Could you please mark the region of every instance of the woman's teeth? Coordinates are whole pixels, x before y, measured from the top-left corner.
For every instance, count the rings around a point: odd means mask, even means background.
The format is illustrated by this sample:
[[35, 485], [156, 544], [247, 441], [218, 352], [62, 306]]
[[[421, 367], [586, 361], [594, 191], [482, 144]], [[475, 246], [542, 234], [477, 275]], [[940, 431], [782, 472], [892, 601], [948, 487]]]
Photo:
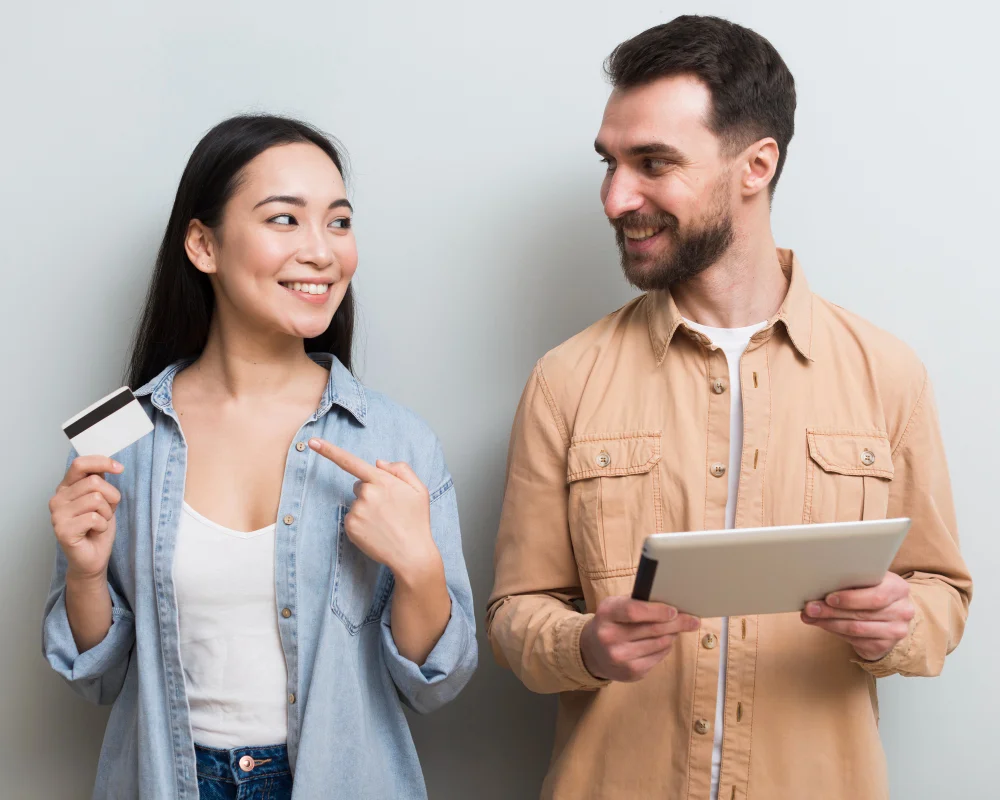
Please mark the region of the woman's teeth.
[[641, 241], [650, 238], [660, 232], [659, 229], [650, 228], [634, 229], [630, 229], [626, 228], [624, 231], [625, 235], [628, 239]]
[[282, 285], [293, 290], [315, 295], [326, 294], [329, 290], [329, 284], [315, 284], [295, 282], [283, 282]]

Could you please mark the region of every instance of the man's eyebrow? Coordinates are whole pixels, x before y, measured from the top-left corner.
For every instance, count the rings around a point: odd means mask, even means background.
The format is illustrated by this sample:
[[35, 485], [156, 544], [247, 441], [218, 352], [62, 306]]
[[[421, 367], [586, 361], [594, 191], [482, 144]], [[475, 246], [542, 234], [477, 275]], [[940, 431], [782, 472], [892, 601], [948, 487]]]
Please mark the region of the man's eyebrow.
[[[626, 149], [625, 156], [630, 157], [655, 156], [679, 163], [684, 163], [688, 161], [676, 147], [662, 142], [653, 141], [632, 146]], [[600, 141], [595, 140], [594, 147], [598, 154], [607, 157], [609, 152]]]
[[[254, 210], [264, 205], [271, 203], [283, 203], [299, 207], [305, 207], [307, 204], [303, 198], [297, 196], [285, 195], [272, 195], [259, 202], [254, 206]], [[353, 212], [353, 207], [349, 201], [343, 198], [333, 201], [329, 206], [329, 210], [342, 207], [346, 207]]]

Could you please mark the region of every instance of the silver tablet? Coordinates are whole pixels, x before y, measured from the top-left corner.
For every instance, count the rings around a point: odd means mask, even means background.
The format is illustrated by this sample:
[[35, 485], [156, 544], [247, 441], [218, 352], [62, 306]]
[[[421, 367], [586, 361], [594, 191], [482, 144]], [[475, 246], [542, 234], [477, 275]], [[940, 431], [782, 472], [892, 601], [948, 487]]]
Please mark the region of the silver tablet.
[[822, 599], [832, 591], [873, 586], [881, 582], [908, 531], [910, 519], [897, 519], [680, 533], [653, 534], [645, 539], [632, 597], [666, 603], [692, 615], [703, 618], [801, 611], [809, 600]]

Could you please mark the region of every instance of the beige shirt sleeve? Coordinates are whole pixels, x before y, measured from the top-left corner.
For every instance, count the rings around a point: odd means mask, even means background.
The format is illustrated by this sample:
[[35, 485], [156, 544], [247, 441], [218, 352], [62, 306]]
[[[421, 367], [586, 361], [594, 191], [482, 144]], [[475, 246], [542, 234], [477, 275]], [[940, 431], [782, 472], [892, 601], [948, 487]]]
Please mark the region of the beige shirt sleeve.
[[579, 643], [581, 631], [593, 615], [580, 613], [572, 603], [583, 596], [568, 525], [567, 452], [569, 441], [566, 425], [547, 386], [540, 362], [529, 380], [516, 413], [508, 456], [505, 494], [495, 554], [495, 583], [489, 603], [487, 631], [495, 656], [501, 665], [509, 667], [531, 691], [545, 693], [598, 688], [608, 683], [592, 676], [583, 664]]
[[910, 676], [936, 676], [942, 671], [945, 658], [959, 643], [965, 626], [972, 589], [971, 577], [960, 553], [951, 487], [932, 389], [925, 375], [924, 387], [893, 452], [894, 475], [890, 488], [888, 518], [910, 516], [913, 525], [891, 568], [909, 582], [916, 613], [908, 636], [883, 658], [874, 662], [859, 662], [862, 667], [878, 678], [898, 674]]

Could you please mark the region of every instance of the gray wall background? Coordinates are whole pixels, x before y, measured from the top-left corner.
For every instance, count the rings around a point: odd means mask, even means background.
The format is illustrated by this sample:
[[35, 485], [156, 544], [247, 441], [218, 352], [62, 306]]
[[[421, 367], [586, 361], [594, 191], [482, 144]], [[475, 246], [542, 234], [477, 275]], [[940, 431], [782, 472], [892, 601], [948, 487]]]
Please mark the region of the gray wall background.
[[[45, 503], [61, 472], [66, 446], [58, 424], [118, 384], [123, 358], [181, 170], [198, 137], [223, 116], [249, 109], [299, 114], [341, 137], [352, 157], [364, 333], [361, 378], [425, 415], [442, 437], [458, 485], [469, 569], [480, 609], [489, 593], [507, 437], [518, 395], [536, 357], [629, 298], [598, 198], [601, 168], [591, 148], [607, 94], [600, 62], [618, 41], [683, 12], [718, 13], [759, 30], [779, 48], [796, 77], [800, 96], [797, 131], [773, 210], [777, 239], [800, 252], [814, 289], [905, 338], [927, 362], [936, 383], [966, 556], [978, 583], [966, 639], [937, 681], [892, 679], [882, 682], [883, 732], [895, 798], [989, 796], [1000, 706], [994, 675], [999, 651], [989, 625], [999, 612], [995, 461], [999, 448], [996, 315], [996, 147], [997, 7], [967, 3], [648, 2], [320, 2], [92, 3], [5, 3], [0, 42], [0, 265], [4, 282], [0, 315], [3, 547], [0, 563], [0, 793], [6, 798], [88, 798], [106, 714], [77, 698], [50, 672], [39, 654], [39, 622], [54, 546]], [[536, 796], [551, 742], [554, 701], [530, 694], [494, 663], [482, 638], [482, 669], [458, 702], [413, 726], [432, 798], [528, 798]]]

